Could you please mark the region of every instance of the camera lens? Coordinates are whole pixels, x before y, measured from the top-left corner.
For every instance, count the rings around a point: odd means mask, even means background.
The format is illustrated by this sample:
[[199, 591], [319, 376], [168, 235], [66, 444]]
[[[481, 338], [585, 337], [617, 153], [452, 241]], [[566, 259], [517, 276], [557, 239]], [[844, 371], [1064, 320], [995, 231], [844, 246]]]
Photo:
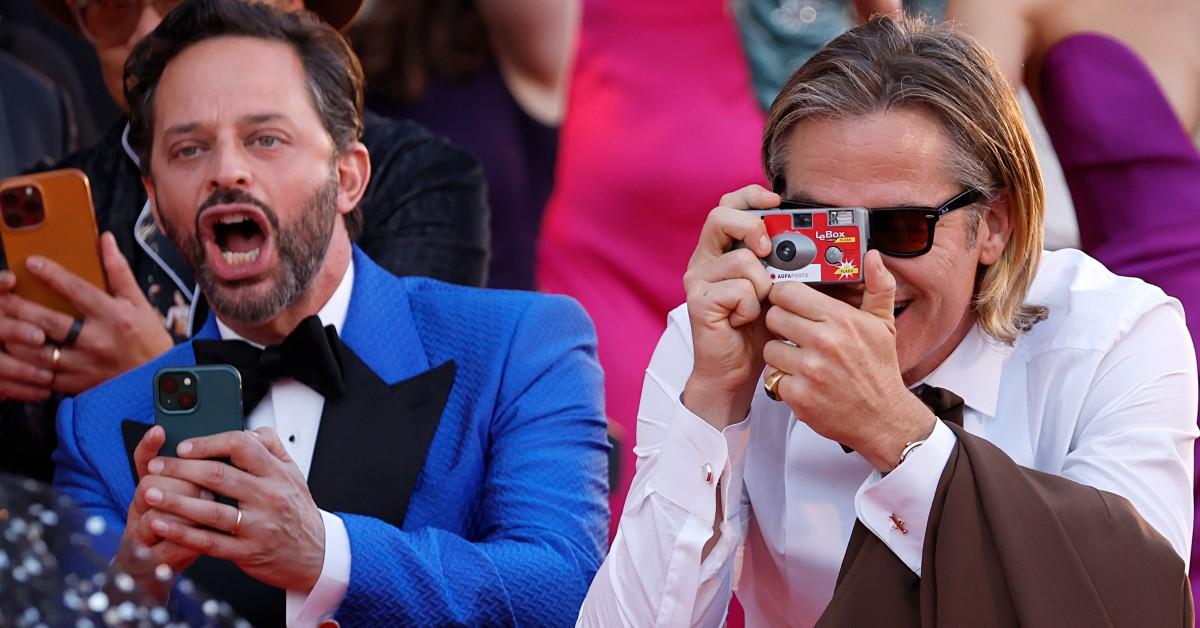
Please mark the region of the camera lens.
[[186, 391], [178, 394], [178, 399], [180, 408], [186, 410], [193, 408], [196, 404], [196, 398], [194, 393]]
[[165, 394], [173, 394], [178, 391], [179, 386], [178, 381], [173, 375], [167, 375], [160, 378], [160, 391]]
[[17, 206], [20, 202], [20, 198], [16, 191], [12, 190], [5, 190], [0, 198], [0, 203], [2, 203], [5, 208]]
[[776, 257], [783, 262], [790, 262], [796, 257], [796, 248], [794, 243], [788, 240], [784, 241], [779, 243], [776, 248]]

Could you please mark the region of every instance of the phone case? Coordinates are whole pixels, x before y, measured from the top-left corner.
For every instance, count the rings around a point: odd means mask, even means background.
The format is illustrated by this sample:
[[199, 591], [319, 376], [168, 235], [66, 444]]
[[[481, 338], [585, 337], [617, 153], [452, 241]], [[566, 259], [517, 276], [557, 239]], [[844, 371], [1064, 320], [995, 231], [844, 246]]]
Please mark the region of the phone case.
[[[155, 376], [153, 384], [155, 423], [162, 426], [166, 433], [166, 440], [160, 451], [161, 455], [176, 457], [178, 443], [191, 438], [244, 429], [240, 374], [234, 367], [227, 365], [198, 365], [190, 367], [170, 367], [161, 369]], [[189, 410], [167, 409], [162, 402], [163, 396], [160, 379], [169, 374], [191, 374], [195, 379], [195, 406]], [[218, 502], [237, 507], [237, 501], [223, 495], [215, 495]], [[231, 464], [230, 460], [226, 458], [220, 461]]]
[[65, 298], [28, 272], [24, 262], [27, 257], [36, 254], [53, 260], [98, 288], [108, 291], [100, 257], [98, 234], [87, 175], [77, 169], [65, 169], [24, 176], [14, 177], [0, 181], [0, 192], [32, 186], [40, 191], [45, 214], [43, 222], [37, 226], [13, 228], [4, 220], [0, 219], [0, 233], [6, 266], [17, 275], [16, 295], [77, 318], [80, 314]]
[[[244, 428], [243, 419], [240, 375], [234, 367], [226, 365], [200, 365], [188, 367], [170, 367], [159, 370], [154, 379], [155, 423], [162, 426], [166, 432], [166, 441], [161, 450], [162, 455], [177, 456], [176, 448], [179, 443], [190, 438], [212, 435], [229, 431], [239, 431]], [[171, 410], [164, 407], [160, 381], [164, 375], [171, 374], [190, 374], [195, 377], [195, 407], [188, 410]]]

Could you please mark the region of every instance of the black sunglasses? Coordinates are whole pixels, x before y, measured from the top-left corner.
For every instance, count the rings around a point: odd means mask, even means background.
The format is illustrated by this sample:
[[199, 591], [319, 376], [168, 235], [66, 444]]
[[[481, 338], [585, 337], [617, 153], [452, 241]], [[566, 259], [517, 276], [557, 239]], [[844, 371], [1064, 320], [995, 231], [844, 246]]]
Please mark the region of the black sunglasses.
[[[869, 209], [869, 231], [868, 247], [890, 256], [897, 257], [916, 257], [929, 252], [932, 248], [936, 224], [941, 217], [950, 212], [970, 205], [980, 200], [983, 195], [978, 191], [969, 188], [937, 207], [901, 207]], [[779, 206], [784, 209], [825, 209], [829, 206], [800, 201], [783, 200]]]

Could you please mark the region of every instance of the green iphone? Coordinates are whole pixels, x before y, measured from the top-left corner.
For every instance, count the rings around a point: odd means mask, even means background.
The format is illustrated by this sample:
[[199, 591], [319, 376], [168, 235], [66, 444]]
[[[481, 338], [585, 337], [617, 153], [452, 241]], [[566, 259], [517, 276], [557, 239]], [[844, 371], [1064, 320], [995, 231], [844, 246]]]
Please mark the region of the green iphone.
[[[154, 377], [154, 399], [155, 423], [162, 426], [166, 433], [166, 440], [160, 452], [163, 456], [177, 456], [176, 449], [179, 443], [190, 438], [213, 435], [230, 431], [244, 430], [240, 373], [233, 367], [226, 365], [199, 365], [190, 367], [170, 367], [160, 370]], [[217, 500], [234, 505], [231, 500], [219, 496]]]

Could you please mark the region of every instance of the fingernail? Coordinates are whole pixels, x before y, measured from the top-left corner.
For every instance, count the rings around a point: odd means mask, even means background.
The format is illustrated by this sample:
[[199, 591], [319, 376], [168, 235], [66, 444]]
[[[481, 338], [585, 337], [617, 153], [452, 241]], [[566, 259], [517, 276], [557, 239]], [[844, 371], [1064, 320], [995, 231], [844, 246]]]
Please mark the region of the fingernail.
[[771, 245], [770, 239], [763, 235], [760, 239], [760, 245], [762, 248], [769, 249]]
[[160, 502], [163, 498], [163, 494], [161, 490], [156, 488], [151, 488], [146, 491], [145, 497], [147, 502], [154, 503]]
[[163, 470], [164, 464], [161, 460], [156, 458], [151, 460], [148, 465], [148, 471], [155, 474], [159, 473]]
[[36, 374], [39, 381], [47, 384], [53, 381], [54, 375], [51, 371], [39, 369]]
[[41, 270], [44, 265], [44, 259], [39, 256], [32, 256], [26, 259], [26, 264], [27, 268], [33, 271]]
[[156, 532], [161, 534], [165, 534], [168, 530], [168, 526], [166, 522], [160, 519], [155, 519], [151, 524], [151, 528]]
[[44, 333], [38, 330], [31, 330], [27, 335], [27, 339], [31, 345], [39, 345], [43, 344], [45, 340]]
[[177, 446], [177, 451], [179, 455], [186, 455], [190, 453], [193, 449], [193, 443], [185, 441]]

